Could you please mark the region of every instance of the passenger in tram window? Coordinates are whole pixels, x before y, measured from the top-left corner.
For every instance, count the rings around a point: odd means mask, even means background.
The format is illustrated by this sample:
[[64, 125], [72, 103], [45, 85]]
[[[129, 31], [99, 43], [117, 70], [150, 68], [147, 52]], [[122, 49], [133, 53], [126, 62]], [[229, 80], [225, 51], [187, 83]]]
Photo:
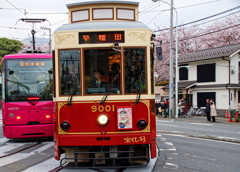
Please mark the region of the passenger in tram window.
[[119, 63], [113, 63], [111, 67], [111, 71], [110, 71], [109, 75], [110, 83], [116, 76], [116, 80], [115, 85], [119, 84], [120, 82], [120, 67]]
[[102, 76], [103, 78], [103, 72], [99, 69], [98, 69], [94, 71], [94, 81], [92, 81], [91, 86], [93, 88], [106, 88], [107, 87], [107, 83], [103, 81]]
[[111, 67], [111, 70], [109, 74], [109, 84], [113, 84], [112, 86], [112, 90], [111, 88], [113, 94], [120, 94], [120, 67], [119, 63], [113, 63]]
[[111, 67], [111, 70], [109, 76], [113, 76], [113, 77], [117, 75], [121, 75], [120, 74], [119, 70], [120, 72], [120, 67], [119, 63], [113, 63]]

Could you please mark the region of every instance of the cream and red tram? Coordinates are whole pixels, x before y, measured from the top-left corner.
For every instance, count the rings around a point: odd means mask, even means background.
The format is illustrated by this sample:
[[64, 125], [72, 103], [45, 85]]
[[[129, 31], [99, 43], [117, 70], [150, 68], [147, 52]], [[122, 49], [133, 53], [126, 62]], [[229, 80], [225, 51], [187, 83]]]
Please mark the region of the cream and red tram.
[[[152, 46], [152, 31], [145, 25], [138, 21], [138, 2], [122, 1], [90, 1], [72, 4], [68, 4], [69, 18], [70, 23], [59, 27], [54, 33], [54, 78], [55, 82], [54, 93], [55, 110], [54, 125], [55, 159], [60, 160], [62, 164], [67, 163], [77, 167], [117, 167], [138, 166], [147, 165], [151, 158], [156, 158], [156, 130], [154, 108], [154, 88]], [[65, 156], [60, 155], [65, 152]]]

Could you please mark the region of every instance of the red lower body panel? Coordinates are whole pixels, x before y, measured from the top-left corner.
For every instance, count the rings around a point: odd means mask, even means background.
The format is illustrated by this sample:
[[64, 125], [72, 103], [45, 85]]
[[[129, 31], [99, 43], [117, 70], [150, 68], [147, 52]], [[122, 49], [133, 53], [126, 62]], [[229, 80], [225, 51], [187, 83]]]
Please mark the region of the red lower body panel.
[[10, 126], [3, 126], [3, 132], [5, 137], [10, 139], [19, 138], [28, 138], [45, 137], [52, 137], [53, 135], [53, 124], [45, 124], [43, 125], [28, 125]]
[[96, 146], [115, 145], [126, 145], [145, 144], [150, 144], [150, 134], [136, 134], [114, 135], [107, 134], [105, 135], [62, 135], [64, 136], [58, 135], [58, 145], [61, 146]]

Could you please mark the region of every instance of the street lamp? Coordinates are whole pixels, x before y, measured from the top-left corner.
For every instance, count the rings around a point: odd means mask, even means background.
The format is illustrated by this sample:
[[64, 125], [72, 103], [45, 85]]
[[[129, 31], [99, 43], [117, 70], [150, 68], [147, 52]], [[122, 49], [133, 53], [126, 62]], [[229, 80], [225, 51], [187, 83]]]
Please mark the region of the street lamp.
[[178, 70], [181, 68], [187, 68], [188, 69], [192, 67], [190, 66], [181, 66], [177, 67], [176, 65], [175, 71], [176, 69], [175, 74], [176, 74], [175, 79], [175, 101], [176, 99], [175, 104], [175, 117], [178, 118]]
[[[171, 32], [170, 37], [170, 72], [169, 81], [170, 79], [169, 88], [169, 109], [172, 116], [173, 103], [174, 105], [172, 98], [173, 100], [173, 55], [172, 51], [173, 47], [173, 27], [172, 25], [173, 21], [173, 17], [172, 10], [173, 8], [176, 14], [176, 22], [175, 26], [176, 30], [175, 39], [175, 78], [178, 74], [178, 70], [177, 72], [178, 66], [178, 14], [176, 9], [173, 5], [173, 0], [171, 0], [171, 3], [161, 0], [153, 0], [151, 1], [156, 2], [158, 1], [163, 2], [171, 6], [171, 21], [170, 28]], [[175, 105], [177, 110], [177, 108], [178, 102], [177, 98], [178, 90], [178, 84], [176, 78], [175, 81], [175, 100], [176, 104]], [[177, 111], [175, 112], [175, 116], [177, 116]], [[169, 115], [170, 117], [170, 114]]]

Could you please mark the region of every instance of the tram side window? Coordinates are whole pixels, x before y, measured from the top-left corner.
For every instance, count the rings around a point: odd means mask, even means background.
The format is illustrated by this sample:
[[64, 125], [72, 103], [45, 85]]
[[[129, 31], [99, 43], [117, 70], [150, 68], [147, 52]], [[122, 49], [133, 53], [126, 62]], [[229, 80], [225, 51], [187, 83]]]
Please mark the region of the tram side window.
[[141, 92], [142, 93], [146, 93], [146, 78], [145, 59], [145, 48], [126, 48], [124, 49], [125, 63], [125, 92], [128, 93], [138, 93], [140, 90]]
[[121, 74], [120, 67], [120, 53], [115, 51], [111, 49], [86, 49], [88, 50], [84, 50], [84, 63], [85, 72], [85, 94], [89, 95], [94, 94], [105, 94], [107, 93], [112, 94], [119, 94], [121, 93], [120, 84], [120, 72]]
[[74, 95], [79, 95], [81, 94], [80, 83], [80, 51], [78, 50], [61, 50], [59, 51], [60, 65], [60, 95], [70, 95], [71, 92], [74, 91]]
[[[3, 61], [2, 66], [2, 82], [3, 80], [2, 85], [2, 100], [5, 101], [5, 76], [6, 78], [5, 73], [5, 67], [6, 69], [5, 65], [5, 61]], [[240, 98], [240, 97], [239, 96], [239, 98]]]

